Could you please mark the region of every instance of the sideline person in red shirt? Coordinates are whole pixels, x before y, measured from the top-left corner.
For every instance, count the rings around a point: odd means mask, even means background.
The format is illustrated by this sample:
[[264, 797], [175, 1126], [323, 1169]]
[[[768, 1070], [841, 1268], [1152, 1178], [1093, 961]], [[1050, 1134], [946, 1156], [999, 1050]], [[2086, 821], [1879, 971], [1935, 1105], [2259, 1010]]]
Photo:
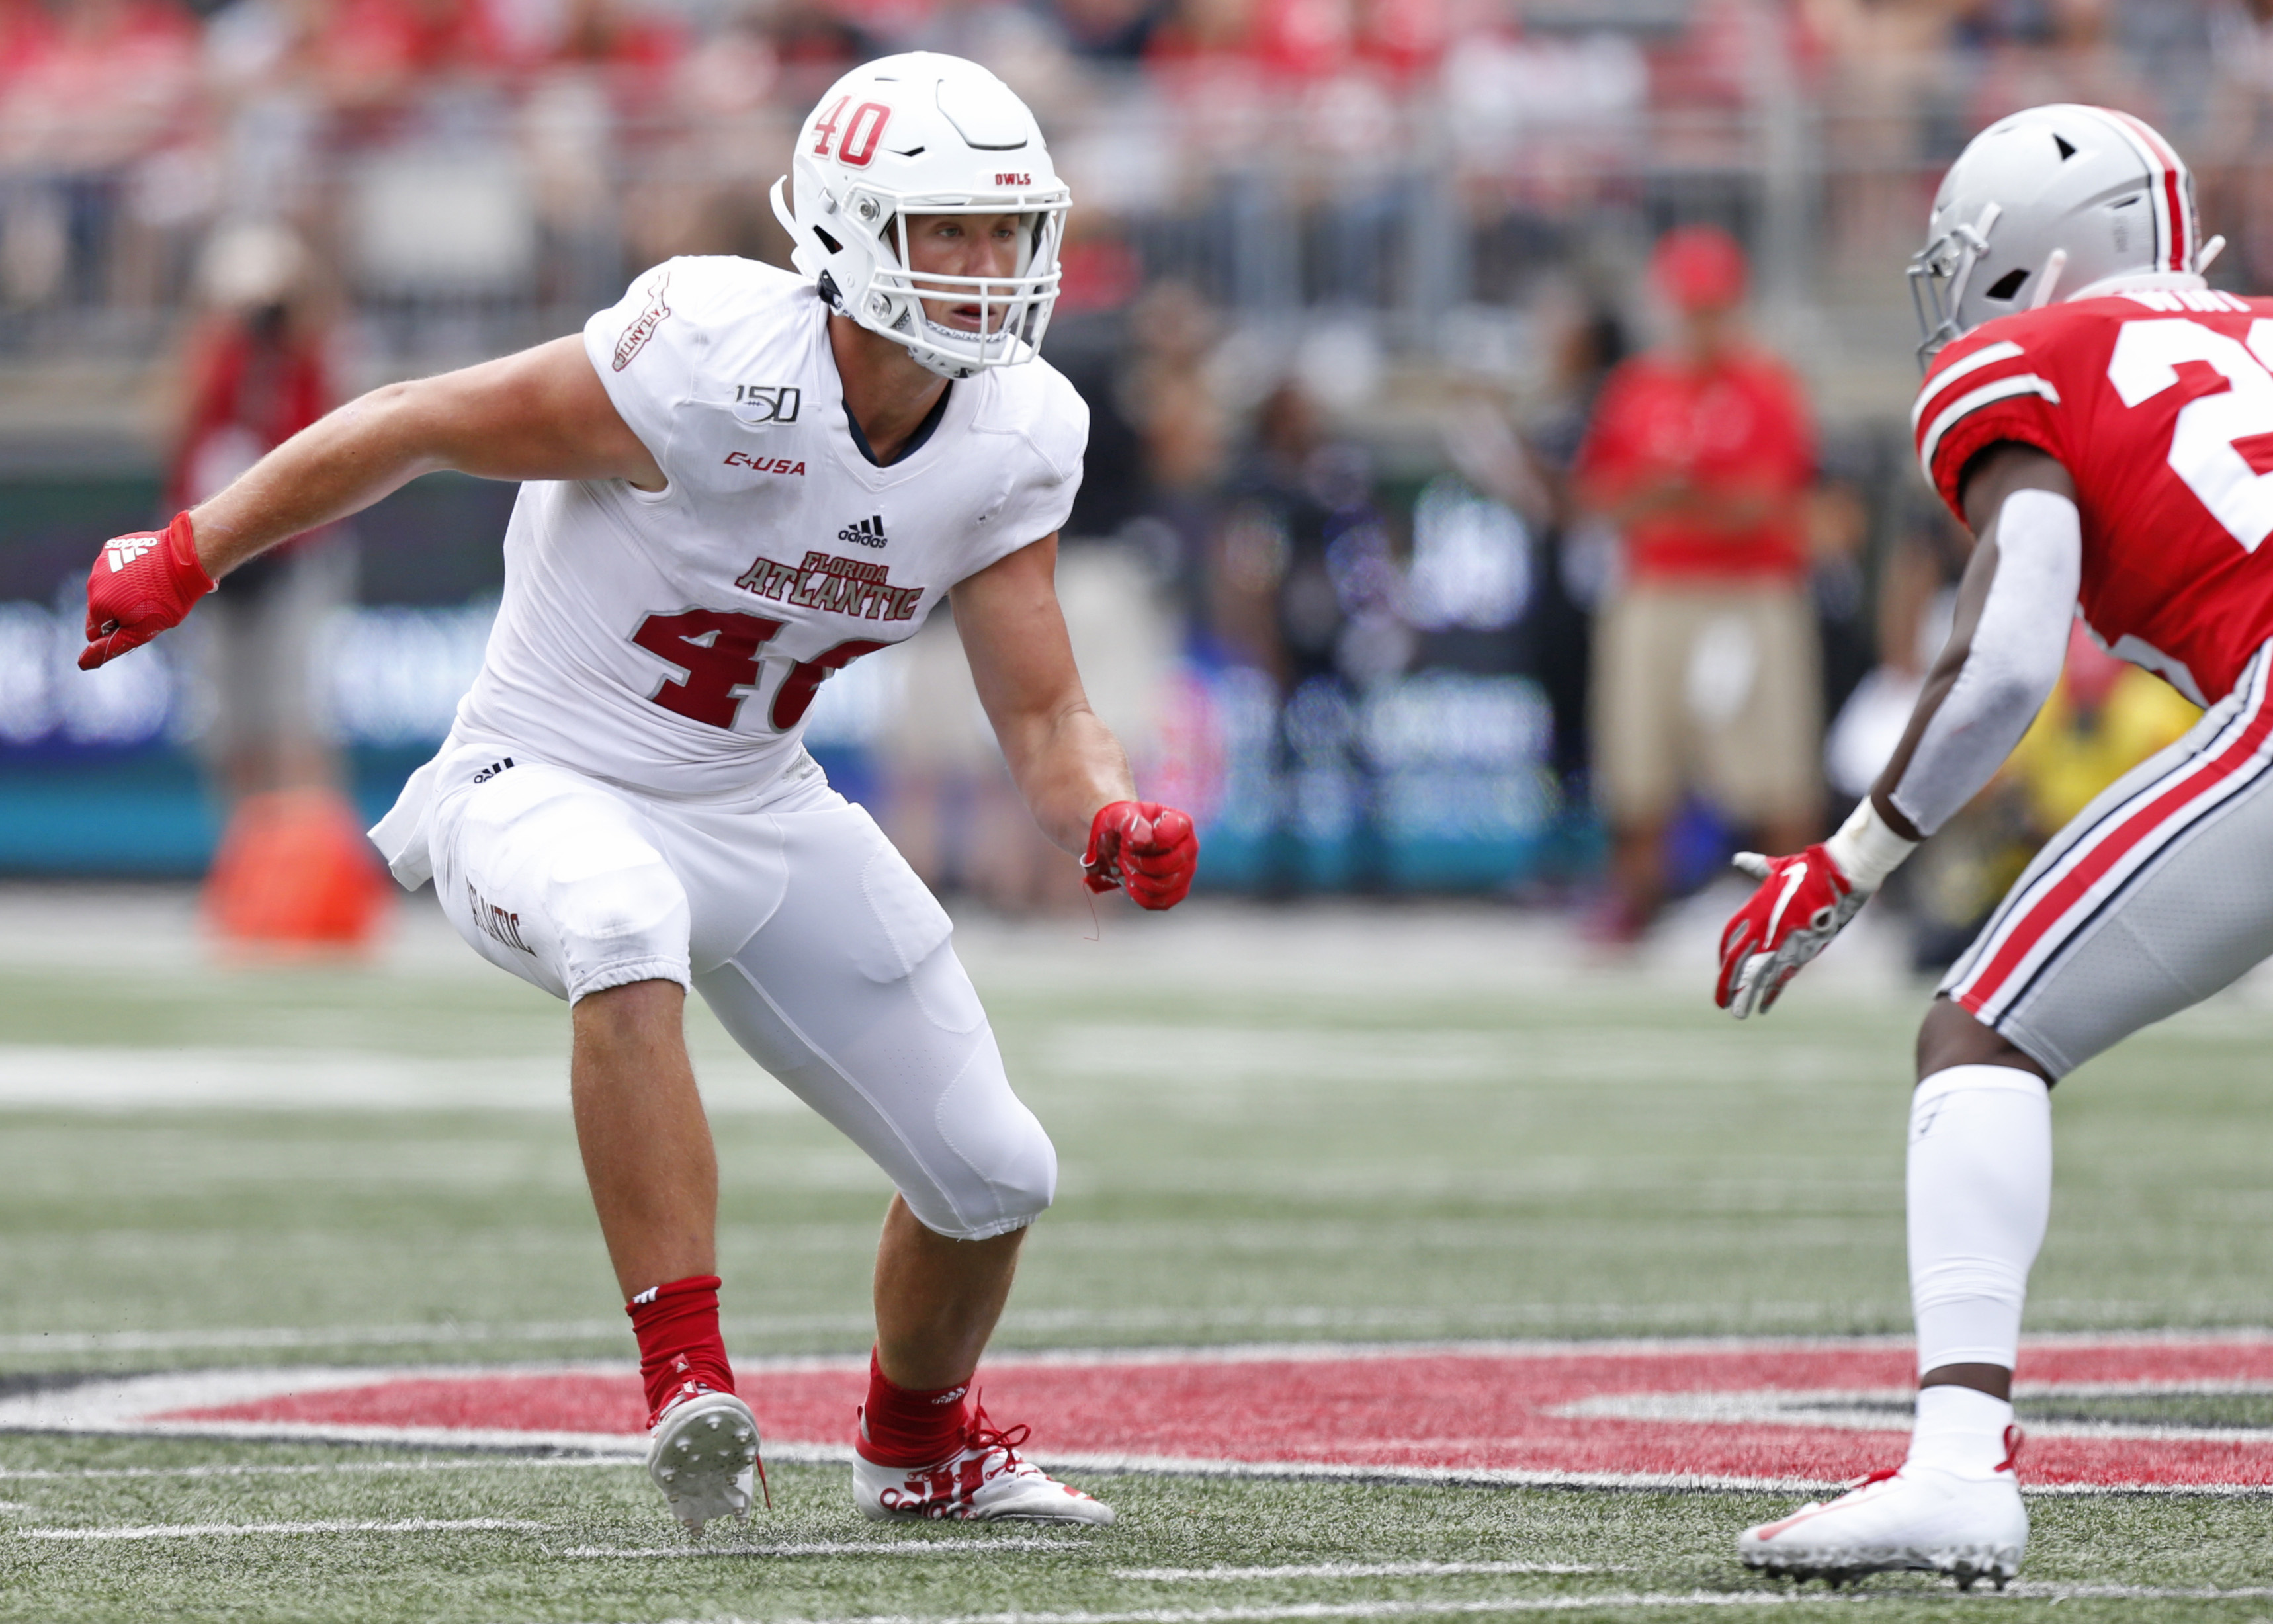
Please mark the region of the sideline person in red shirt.
[[1788, 368], [1745, 338], [1738, 317], [1747, 279], [1743, 251], [1718, 228], [1692, 225], [1666, 234], [1652, 256], [1651, 281], [1680, 318], [1671, 345], [1624, 363], [1608, 381], [1574, 470], [1579, 499], [1623, 531], [1627, 549], [1624, 580], [1606, 605], [1594, 647], [1594, 790], [1613, 831], [1612, 902], [1602, 927], [1608, 939], [1629, 942], [1644, 930], [1663, 900], [1664, 835], [1685, 791], [1696, 790], [1774, 853], [1798, 849], [1814, 837], [1821, 813], [1819, 653], [1809, 598], [1803, 503], [1813, 476], [1813, 433], [1800, 384]]

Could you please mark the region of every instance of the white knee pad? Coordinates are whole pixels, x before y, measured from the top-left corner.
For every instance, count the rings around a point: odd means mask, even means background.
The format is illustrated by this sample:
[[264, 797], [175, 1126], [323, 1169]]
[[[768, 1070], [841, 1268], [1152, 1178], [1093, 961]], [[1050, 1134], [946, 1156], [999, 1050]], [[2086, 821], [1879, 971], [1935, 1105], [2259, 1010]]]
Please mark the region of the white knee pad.
[[487, 959], [572, 1002], [597, 991], [642, 980], [664, 979], [688, 985], [689, 903], [680, 880], [649, 838], [634, 810], [611, 792], [566, 770], [533, 763], [516, 767], [449, 798], [437, 811], [431, 839], [436, 884], [446, 914], [465, 939]]
[[912, 872], [859, 808], [842, 807], [774, 819], [785, 858], [786, 890], [765, 924], [724, 963], [698, 976], [694, 984], [744, 1049], [859, 1147], [889, 1175], [919, 1223], [952, 1239], [984, 1239], [1026, 1226], [1052, 1201], [1057, 1162], [1046, 1133], [1011, 1089], [979, 999], [950, 947], [951, 922]]
[[[933, 1159], [934, 1187], [919, 1206], [919, 1192], [901, 1186], [912, 1212], [928, 1229], [957, 1239], [982, 1239], [1030, 1225], [1054, 1201], [1058, 1170], [1054, 1147], [1039, 1120], [1011, 1089], [991, 1030], [982, 1026], [967, 1063], [937, 1097], [931, 1114], [938, 1141], [949, 1155]], [[927, 1014], [946, 1001], [939, 988], [951, 977], [975, 1009], [977, 998], [954, 954], [943, 947], [910, 976], [911, 992]]]

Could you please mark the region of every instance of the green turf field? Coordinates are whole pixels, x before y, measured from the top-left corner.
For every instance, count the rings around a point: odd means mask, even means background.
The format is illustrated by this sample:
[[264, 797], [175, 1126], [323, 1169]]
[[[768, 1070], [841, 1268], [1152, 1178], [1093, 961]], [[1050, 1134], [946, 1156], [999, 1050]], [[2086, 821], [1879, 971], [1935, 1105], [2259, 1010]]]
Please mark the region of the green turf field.
[[[968, 930], [964, 943], [1017, 1082], [1061, 1147], [1061, 1201], [1035, 1234], [999, 1345], [1024, 1347], [1906, 1328], [1900, 1198], [1909, 1038], [1924, 992], [1827, 962], [1770, 1019], [1739, 1028], [1714, 1012], [1677, 940], [1638, 970], [1595, 968], [1539, 928], [1478, 909], [1268, 914], [1205, 909], [1159, 920]], [[210, 967], [167, 899], [1, 898], [0, 1369], [19, 1384], [43, 1373], [244, 1364], [630, 1358], [566, 1119], [561, 1010], [416, 921], [377, 969]], [[0, 1434], [0, 1618], [430, 1620], [1053, 1617], [1082, 1624], [1572, 1612], [1591, 1617], [1845, 1616], [1857, 1604], [1812, 1587], [1799, 1605], [1735, 1568], [1729, 1538], [1789, 1497], [1556, 1492], [1135, 1477], [1096, 1482], [1122, 1522], [1096, 1535], [873, 1530], [854, 1516], [838, 1469], [776, 1468], [777, 1511], [731, 1541], [776, 1553], [687, 1555], [637, 1468], [454, 1453]], [[2273, 1013], [2247, 987], [2097, 1063], [2060, 1088], [2054, 1230], [2035, 1277], [2032, 1329], [2273, 1323]], [[873, 1169], [760, 1076], [701, 1015], [694, 1035], [725, 1169], [721, 1267], [736, 1351], [857, 1353], [866, 1347], [867, 1261], [887, 1189]], [[2039, 1499], [2024, 1599], [1883, 1576], [1861, 1587], [1869, 1616], [2273, 1617], [2273, 1499], [2155, 1496]], [[282, 1524], [309, 1532], [176, 1535], [169, 1528]]]

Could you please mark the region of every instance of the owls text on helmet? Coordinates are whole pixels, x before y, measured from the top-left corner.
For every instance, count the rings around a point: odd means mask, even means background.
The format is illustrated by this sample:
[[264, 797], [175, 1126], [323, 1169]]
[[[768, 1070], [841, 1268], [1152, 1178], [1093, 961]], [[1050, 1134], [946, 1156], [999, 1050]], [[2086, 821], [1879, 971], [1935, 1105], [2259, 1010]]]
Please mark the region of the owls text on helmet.
[[[793, 241], [794, 264], [839, 311], [868, 330], [900, 343], [925, 367], [952, 378], [1034, 357], [1058, 294], [1060, 244], [1070, 193], [1057, 177], [1032, 113], [1008, 86], [981, 66], [952, 56], [917, 51], [881, 58], [849, 72], [828, 90], [799, 130], [785, 202], [780, 180], [772, 191], [774, 210]], [[911, 214], [1016, 215], [1017, 257], [1012, 275], [996, 278], [916, 273], [909, 269], [908, 221]], [[966, 331], [930, 319], [925, 299], [979, 307], [978, 331]]]
[[1924, 336], [1924, 355], [1994, 317], [2098, 291], [2119, 279], [2127, 287], [2165, 281], [2190, 286], [2222, 243], [2201, 244], [2191, 173], [2169, 143], [2144, 122], [2118, 110], [2079, 104], [2051, 104], [2011, 115], [1974, 138], [1945, 176], [1932, 206], [1927, 246], [1911, 261], [1909, 273]]

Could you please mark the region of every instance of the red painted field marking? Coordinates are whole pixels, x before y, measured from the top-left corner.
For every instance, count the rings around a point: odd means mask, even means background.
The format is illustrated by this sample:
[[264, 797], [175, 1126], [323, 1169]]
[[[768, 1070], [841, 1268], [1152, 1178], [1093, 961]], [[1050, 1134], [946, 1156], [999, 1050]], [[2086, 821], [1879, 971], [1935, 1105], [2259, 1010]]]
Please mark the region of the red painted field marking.
[[[1122, 1457], [1153, 1464], [1427, 1474], [1540, 1474], [1611, 1479], [1836, 1480], [1901, 1458], [1911, 1369], [1909, 1349], [1888, 1342], [1510, 1344], [1427, 1349], [1261, 1350], [1001, 1358], [981, 1371], [981, 1396], [997, 1419], [1031, 1423], [1039, 1458]], [[593, 1369], [528, 1368], [425, 1374], [389, 1371], [359, 1385], [341, 1372], [309, 1388], [281, 1371], [274, 1392], [209, 1405], [173, 1403], [139, 1418], [165, 1430], [338, 1432], [368, 1439], [396, 1433], [429, 1442], [448, 1431], [636, 1438], [643, 1418], [636, 1378]], [[2273, 1429], [2217, 1433], [2079, 1426], [2038, 1428], [2024, 1456], [2026, 1480], [2043, 1486], [2273, 1486]], [[2038, 1391], [2182, 1390], [2187, 1387], [2273, 1388], [2273, 1336], [2067, 1338], [2031, 1346], [2023, 1355], [2023, 1385]], [[859, 1364], [748, 1366], [741, 1384], [772, 1444], [845, 1447], [866, 1379]]]

